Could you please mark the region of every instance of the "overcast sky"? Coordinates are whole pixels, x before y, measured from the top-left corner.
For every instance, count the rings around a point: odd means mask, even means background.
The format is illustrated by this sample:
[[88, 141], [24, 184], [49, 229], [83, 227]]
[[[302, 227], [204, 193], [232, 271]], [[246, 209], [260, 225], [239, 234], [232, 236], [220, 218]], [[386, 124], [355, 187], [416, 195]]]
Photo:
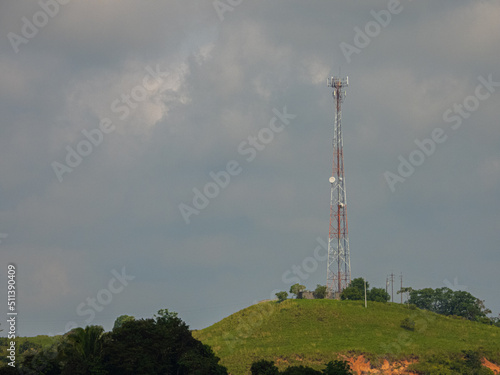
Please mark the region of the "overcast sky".
[[3, 1], [0, 6], [0, 282], [1, 328], [6, 328], [8, 263], [17, 265], [18, 335], [57, 334], [77, 325], [100, 324], [108, 331], [119, 314], [150, 317], [163, 307], [177, 312], [192, 328], [203, 328], [298, 281], [311, 289], [326, 282], [326, 262], [319, 244], [328, 238], [333, 112], [332, 90], [326, 87], [326, 78], [333, 75], [350, 76], [342, 116], [352, 277], [366, 277], [372, 286], [384, 287], [387, 274], [403, 275], [404, 286], [463, 289], [483, 300], [496, 316], [500, 313], [498, 294], [500, 259], [500, 130], [500, 3], [496, 1], [372, 1], [368, 2], [223, 0], [219, 1], [94, 1], [43, 0], [39, 2]]

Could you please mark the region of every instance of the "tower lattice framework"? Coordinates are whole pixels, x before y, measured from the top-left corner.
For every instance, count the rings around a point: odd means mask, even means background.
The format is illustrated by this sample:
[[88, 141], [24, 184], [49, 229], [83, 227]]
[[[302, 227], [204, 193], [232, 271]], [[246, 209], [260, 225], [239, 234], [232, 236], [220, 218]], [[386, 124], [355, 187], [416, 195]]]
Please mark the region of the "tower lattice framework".
[[329, 180], [331, 186], [330, 217], [328, 248], [327, 279], [327, 289], [331, 296], [335, 298], [339, 298], [341, 292], [351, 283], [351, 272], [349, 248], [347, 215], [346, 210], [347, 206], [344, 168], [343, 145], [341, 118], [341, 107], [346, 95], [345, 89], [348, 85], [348, 78], [332, 77], [327, 80], [327, 86], [333, 88], [333, 95], [335, 111], [335, 117], [333, 129], [333, 161], [332, 174]]

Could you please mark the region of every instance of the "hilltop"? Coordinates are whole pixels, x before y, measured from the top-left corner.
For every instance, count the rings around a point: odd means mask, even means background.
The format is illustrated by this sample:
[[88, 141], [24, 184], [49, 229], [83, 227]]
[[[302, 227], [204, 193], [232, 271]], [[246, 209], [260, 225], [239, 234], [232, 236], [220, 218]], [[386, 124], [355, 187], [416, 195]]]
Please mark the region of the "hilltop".
[[[389, 363], [401, 366], [437, 355], [461, 353], [465, 350], [479, 351], [490, 361], [500, 364], [500, 328], [454, 317], [448, 317], [420, 309], [411, 309], [401, 304], [371, 302], [366, 310], [360, 301], [317, 300], [287, 300], [281, 303], [270, 301], [259, 303], [242, 310], [205, 329], [193, 332], [193, 336], [211, 347], [232, 374], [248, 374], [251, 363], [260, 359], [273, 360], [282, 370], [290, 365], [304, 365], [319, 369], [327, 362], [334, 359], [349, 359], [359, 367], [386, 368]], [[407, 318], [415, 324], [413, 331], [401, 327], [401, 322]]]

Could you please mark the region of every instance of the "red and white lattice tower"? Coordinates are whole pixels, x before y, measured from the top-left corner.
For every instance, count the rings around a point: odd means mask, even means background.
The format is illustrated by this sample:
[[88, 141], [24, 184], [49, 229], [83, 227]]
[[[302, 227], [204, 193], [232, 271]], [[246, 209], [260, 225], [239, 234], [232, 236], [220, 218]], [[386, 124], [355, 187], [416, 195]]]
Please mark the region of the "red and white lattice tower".
[[341, 105], [346, 95], [345, 89], [348, 85], [348, 77], [344, 79], [339, 77], [332, 77], [327, 80], [327, 85], [334, 89], [333, 94], [335, 109], [335, 115], [333, 141], [333, 168], [332, 175], [329, 180], [331, 187], [330, 216], [328, 247], [327, 280], [327, 287], [330, 297], [339, 298], [341, 292], [351, 283], [351, 274], [346, 207], [347, 207], [344, 170], [343, 143], [341, 123]]

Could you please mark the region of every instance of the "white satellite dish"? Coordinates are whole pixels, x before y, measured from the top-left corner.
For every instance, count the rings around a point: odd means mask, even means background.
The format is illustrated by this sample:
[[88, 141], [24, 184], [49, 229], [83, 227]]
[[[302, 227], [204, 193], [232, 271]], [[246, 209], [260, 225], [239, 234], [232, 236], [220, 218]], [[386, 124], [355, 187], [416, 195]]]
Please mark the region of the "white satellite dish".
[[329, 181], [332, 185], [335, 181], [335, 176], [334, 178], [333, 176], [329, 178]]

